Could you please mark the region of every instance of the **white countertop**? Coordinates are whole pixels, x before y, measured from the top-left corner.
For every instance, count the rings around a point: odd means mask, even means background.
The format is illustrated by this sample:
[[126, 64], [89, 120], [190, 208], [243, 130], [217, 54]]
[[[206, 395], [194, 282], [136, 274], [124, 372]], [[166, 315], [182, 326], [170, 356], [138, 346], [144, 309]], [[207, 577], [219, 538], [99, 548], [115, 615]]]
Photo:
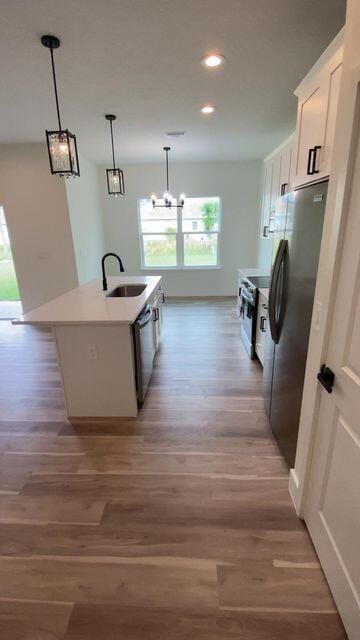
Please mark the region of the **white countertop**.
[[[161, 276], [127, 276], [107, 276], [108, 292], [103, 292], [101, 280], [93, 280], [66, 293], [15, 319], [12, 324], [50, 325], [63, 324], [100, 324], [104, 323], [121, 324], [132, 324], [145, 304], [158, 286], [161, 280]], [[111, 290], [120, 285], [136, 283], [147, 285], [143, 293], [136, 297], [120, 298], [106, 296]]]

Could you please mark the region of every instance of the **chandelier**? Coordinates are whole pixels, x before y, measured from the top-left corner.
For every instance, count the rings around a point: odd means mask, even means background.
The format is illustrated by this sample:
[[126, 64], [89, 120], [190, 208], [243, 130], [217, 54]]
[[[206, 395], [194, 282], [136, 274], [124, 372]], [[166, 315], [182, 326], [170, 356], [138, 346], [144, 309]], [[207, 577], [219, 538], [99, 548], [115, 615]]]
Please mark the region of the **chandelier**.
[[164, 208], [162, 207], [170, 208], [174, 207], [178, 208], [183, 209], [185, 202], [185, 195], [181, 194], [179, 198], [178, 203], [174, 204], [174, 199], [170, 192], [169, 183], [169, 167], [168, 154], [171, 149], [170, 147], [164, 147], [163, 150], [165, 151], [166, 159], [166, 190], [163, 195], [164, 204], [157, 201], [156, 193], [151, 195], [151, 201], [154, 208]]

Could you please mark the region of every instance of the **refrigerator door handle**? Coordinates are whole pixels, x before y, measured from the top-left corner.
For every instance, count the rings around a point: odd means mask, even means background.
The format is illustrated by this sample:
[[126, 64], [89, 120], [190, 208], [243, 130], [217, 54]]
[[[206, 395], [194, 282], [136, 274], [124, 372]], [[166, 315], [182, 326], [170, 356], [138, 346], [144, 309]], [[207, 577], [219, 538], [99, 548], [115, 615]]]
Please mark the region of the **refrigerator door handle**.
[[279, 341], [279, 329], [276, 318], [276, 301], [279, 278], [281, 271], [281, 266], [286, 253], [288, 240], [282, 239], [279, 244], [278, 250], [276, 256], [272, 273], [269, 292], [268, 309], [268, 313], [271, 336], [276, 345]]

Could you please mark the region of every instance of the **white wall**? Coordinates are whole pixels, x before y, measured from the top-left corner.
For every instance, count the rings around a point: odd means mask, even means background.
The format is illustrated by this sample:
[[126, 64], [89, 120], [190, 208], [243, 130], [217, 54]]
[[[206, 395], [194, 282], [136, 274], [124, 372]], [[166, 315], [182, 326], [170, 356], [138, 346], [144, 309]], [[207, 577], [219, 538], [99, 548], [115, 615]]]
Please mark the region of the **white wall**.
[[68, 211], [64, 180], [50, 174], [46, 144], [13, 144], [0, 146], [0, 202], [4, 207], [11, 243], [22, 303], [24, 311], [28, 311], [76, 286], [78, 282], [70, 221]]
[[65, 181], [71, 225], [72, 229], [79, 283], [82, 284], [94, 278], [100, 278], [101, 272], [101, 259], [104, 252], [104, 239], [102, 205], [97, 165], [80, 155], [79, 159], [80, 169], [80, 178], [70, 179]]
[[[259, 198], [261, 174], [261, 161], [248, 161], [246, 162], [216, 162], [178, 163], [170, 165], [170, 176], [171, 190], [174, 195], [185, 192], [188, 197], [220, 196], [222, 205], [222, 231], [220, 247], [221, 269], [147, 270], [148, 273], [161, 273], [164, 278], [164, 285], [168, 295], [235, 295], [237, 284], [237, 269], [242, 266], [257, 267], [258, 240], [260, 231], [260, 215]], [[130, 274], [139, 274], [141, 269], [137, 213], [137, 200], [148, 196], [154, 191], [160, 196], [164, 190], [164, 164], [136, 164], [123, 166], [127, 196], [116, 198], [106, 195], [106, 184], [105, 169], [101, 167], [100, 174], [101, 190], [103, 194], [103, 208], [106, 250], [118, 253], [123, 260], [126, 272]]]
[[273, 237], [271, 234], [268, 238], [263, 237], [259, 237], [258, 244], [258, 268], [264, 271], [264, 273], [270, 273], [271, 269], [272, 259], [272, 253]]

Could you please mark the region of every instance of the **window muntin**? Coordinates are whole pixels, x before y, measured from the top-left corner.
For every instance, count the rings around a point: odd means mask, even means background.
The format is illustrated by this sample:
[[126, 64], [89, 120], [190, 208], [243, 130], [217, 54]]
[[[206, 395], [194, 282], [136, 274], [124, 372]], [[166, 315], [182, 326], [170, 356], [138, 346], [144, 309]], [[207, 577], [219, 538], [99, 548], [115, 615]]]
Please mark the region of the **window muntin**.
[[221, 213], [219, 197], [186, 198], [184, 208], [153, 208], [151, 200], [147, 199], [139, 199], [139, 222], [141, 257], [142, 268], [197, 268], [215, 267], [219, 265], [219, 248]]

